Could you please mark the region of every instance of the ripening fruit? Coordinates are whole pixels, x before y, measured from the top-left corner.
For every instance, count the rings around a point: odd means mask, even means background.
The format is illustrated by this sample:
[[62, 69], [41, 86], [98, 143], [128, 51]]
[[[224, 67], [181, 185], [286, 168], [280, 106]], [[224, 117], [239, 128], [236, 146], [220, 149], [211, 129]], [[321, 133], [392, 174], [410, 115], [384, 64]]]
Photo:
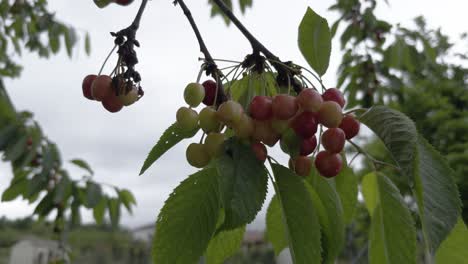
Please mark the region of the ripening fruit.
[[323, 133], [321, 138], [321, 142], [325, 149], [326, 150], [331, 153], [339, 153], [343, 150], [345, 142], [345, 134], [342, 129], [338, 128], [330, 128]]
[[114, 0], [114, 2], [120, 5], [125, 6], [130, 4], [135, 0]]
[[208, 80], [204, 82], [203, 81], [202, 85], [204, 88], [205, 92], [205, 96], [203, 100], [203, 103], [208, 106], [214, 105], [216, 93], [217, 87], [217, 83], [212, 80]]
[[273, 130], [274, 131], [279, 134], [281, 134], [285, 132], [289, 127], [289, 122], [288, 120], [284, 120], [272, 119], [271, 122], [271, 126]]
[[102, 101], [107, 97], [111, 96], [113, 93], [112, 78], [106, 75], [100, 75], [92, 82], [91, 89], [91, 93], [93, 98], [98, 101]]
[[346, 101], [344, 98], [343, 94], [338, 89], [334, 88], [329, 88], [331, 89], [327, 89], [322, 95], [323, 100], [326, 101], [333, 101], [339, 104], [341, 107], [342, 109], [345, 105]]
[[88, 75], [83, 79], [82, 86], [82, 91], [85, 98], [92, 100], [94, 100], [94, 98], [92, 96], [91, 87], [94, 80], [96, 79], [97, 75], [91, 74], [89, 75]]
[[188, 163], [192, 166], [198, 168], [202, 168], [209, 164], [210, 158], [210, 157], [203, 144], [193, 143], [191, 143], [188, 147], [186, 151], [186, 156]]
[[228, 100], [220, 105], [217, 111], [216, 115], [219, 121], [231, 127], [241, 119], [243, 113], [243, 109], [241, 105], [237, 102], [232, 100]]
[[197, 128], [199, 117], [198, 119], [198, 114], [194, 110], [187, 107], [182, 107], [180, 108], [179, 108], [176, 114], [176, 118], [178, 127], [184, 131], [191, 131]]
[[225, 135], [220, 133], [209, 133], [206, 138], [204, 144], [205, 145], [205, 149], [210, 157], [211, 158], [213, 158], [219, 156], [222, 152], [223, 142], [224, 144], [225, 139]]
[[123, 108], [123, 104], [122, 103], [116, 95], [112, 93], [111, 95], [105, 98], [104, 99], [102, 102], [103, 107], [108, 111], [112, 113], [118, 112]]
[[213, 108], [208, 106], [204, 108], [203, 108], [199, 114], [200, 127], [202, 128], [205, 133], [217, 131], [219, 131], [221, 125], [216, 116], [216, 110]]
[[264, 144], [263, 144], [259, 142], [256, 142], [251, 145], [251, 146], [254, 153], [257, 159], [262, 162], [266, 162], [265, 161], [267, 157], [267, 150]]
[[252, 118], [256, 120], [264, 121], [270, 119], [272, 116], [272, 100], [270, 97], [264, 96], [255, 96], [252, 100], [249, 107], [249, 111]]
[[295, 158], [289, 163], [293, 164], [294, 170], [298, 176], [306, 177], [309, 176], [312, 166], [312, 160], [306, 156], [299, 156]]
[[191, 83], [186, 86], [186, 87], [184, 91], [184, 99], [187, 104], [192, 107], [196, 107], [202, 102], [205, 97], [205, 90], [203, 86], [201, 84], [197, 83]]
[[261, 141], [265, 144], [271, 147], [275, 145], [278, 141], [280, 139], [280, 135], [274, 132], [269, 121], [263, 121], [253, 120], [254, 126], [254, 128], [253, 139], [257, 141]]
[[332, 101], [325, 101], [322, 105], [318, 113], [318, 121], [323, 125], [328, 128], [334, 128], [338, 127], [342, 120], [343, 116], [341, 107], [336, 102]]
[[128, 106], [136, 102], [139, 98], [138, 89], [135, 87], [134, 87], [126, 94], [120, 94], [118, 97], [120, 101], [124, 106]]
[[317, 154], [315, 161], [315, 165], [319, 173], [323, 176], [329, 178], [333, 177], [337, 175], [338, 175], [341, 170], [342, 166], [342, 159], [340, 155], [338, 154], [334, 154], [327, 151], [322, 151]]
[[293, 129], [287, 129], [282, 135], [280, 141], [280, 147], [282, 151], [289, 155], [294, 157], [298, 155], [299, 155], [300, 150], [301, 140], [296, 134]]
[[310, 138], [312, 136], [317, 132], [318, 123], [317, 118], [317, 114], [313, 112], [311, 112], [305, 111], [296, 116], [291, 122], [290, 125], [293, 128], [297, 135], [304, 139]]
[[235, 124], [233, 128], [236, 136], [242, 139], [247, 139], [251, 137], [253, 135], [254, 131], [254, 123], [252, 119], [247, 115], [246, 114], [242, 114], [241, 119]]
[[311, 154], [316, 149], [317, 145], [317, 139], [315, 135], [307, 139], [302, 140], [301, 144], [300, 145], [300, 150], [299, 154], [302, 156], [307, 156]]
[[346, 136], [346, 139], [351, 139], [356, 136], [359, 132], [360, 128], [360, 122], [357, 120], [351, 115], [347, 115], [343, 117], [343, 118], [340, 125], [339, 126], [344, 132]]
[[312, 89], [303, 89], [297, 97], [297, 100], [299, 107], [305, 111], [316, 112], [320, 109], [320, 107], [323, 101], [322, 97], [316, 90]]
[[284, 94], [279, 94], [281, 95], [276, 95], [273, 99], [272, 104], [272, 108], [273, 116], [277, 119], [282, 120], [286, 120], [291, 118], [296, 114], [298, 110], [298, 106], [296, 100], [297, 99], [293, 96], [288, 95]]

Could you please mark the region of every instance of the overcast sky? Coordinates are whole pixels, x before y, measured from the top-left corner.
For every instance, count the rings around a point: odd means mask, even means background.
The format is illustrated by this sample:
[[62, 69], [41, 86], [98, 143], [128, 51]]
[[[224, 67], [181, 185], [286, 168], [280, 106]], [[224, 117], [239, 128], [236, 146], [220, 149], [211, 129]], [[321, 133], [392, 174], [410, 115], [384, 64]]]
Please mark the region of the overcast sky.
[[[92, 41], [92, 55], [85, 56], [82, 41], [71, 60], [63, 52], [49, 60], [39, 59], [36, 55], [26, 54], [20, 59], [25, 69], [20, 79], [6, 81], [7, 88], [17, 108], [32, 111], [49, 138], [57, 143], [65, 161], [77, 157], [87, 160], [96, 172], [96, 180], [131, 189], [139, 203], [132, 216], [123, 212], [122, 224], [133, 227], [154, 222], [159, 211], [172, 189], [195, 170], [185, 162], [185, 148], [191, 141], [187, 140], [170, 151], [142, 176], [137, 175], [147, 154], [162, 133], [175, 119], [175, 112], [183, 103], [183, 89], [187, 83], [195, 80], [200, 66], [198, 44], [180, 8], [175, 8], [170, 1], [149, 1], [137, 38], [140, 42], [138, 70], [142, 76], [146, 96], [136, 104], [116, 114], [107, 113], [99, 103], [86, 100], [81, 94], [81, 83], [84, 76], [98, 71], [113, 42], [108, 32], [122, 29], [130, 24], [138, 7], [137, 2], [127, 8], [112, 5], [104, 9], [97, 9], [91, 0], [81, 1], [50, 0], [50, 7], [61, 20], [73, 25], [82, 32], [89, 31]], [[284, 60], [292, 60], [299, 64], [306, 65], [297, 47], [297, 27], [308, 5], [332, 22], [337, 15], [326, 10], [334, 1], [315, 1], [295, 0], [287, 1], [255, 0], [254, 5], [241, 19], [250, 30], [272, 51]], [[378, 14], [388, 20], [408, 25], [414, 16], [425, 15], [430, 26], [441, 27], [449, 36], [456, 37], [466, 29], [468, 2], [461, 0], [446, 0], [442, 2], [434, 0], [390, 0], [391, 6], [381, 4]], [[251, 51], [249, 44], [234, 27], [227, 27], [220, 18], [211, 19], [205, 0], [187, 2], [193, 13], [212, 55], [216, 58], [240, 60]], [[10, 218], [23, 217], [32, 213], [33, 207], [26, 202], [17, 200], [9, 203], [0, 203], [0, 216], [6, 216]], [[324, 82], [329, 86], [336, 84], [336, 68], [340, 54], [335, 44], [331, 64]], [[11, 175], [8, 164], [0, 164], [0, 194], [8, 185]], [[263, 228], [265, 207], [253, 223], [252, 228]], [[78, 179], [83, 173], [67, 165], [73, 178]], [[88, 222], [91, 218], [90, 212], [83, 212], [83, 218]], [[113, 66], [116, 60], [115, 56], [110, 59]], [[273, 196], [271, 187], [268, 197]], [[110, 72], [111, 65], [104, 72]]]

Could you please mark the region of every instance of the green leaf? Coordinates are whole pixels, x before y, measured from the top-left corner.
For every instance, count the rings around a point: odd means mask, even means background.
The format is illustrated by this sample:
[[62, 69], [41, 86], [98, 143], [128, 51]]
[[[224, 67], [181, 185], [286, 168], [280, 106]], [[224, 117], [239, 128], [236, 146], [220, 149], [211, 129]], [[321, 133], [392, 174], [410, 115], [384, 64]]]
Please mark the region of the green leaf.
[[227, 259], [232, 256], [239, 251], [244, 235], [245, 231], [245, 226], [232, 230], [224, 231], [220, 232], [213, 237], [209, 243], [208, 247], [206, 251], [205, 258], [206, 264], [222, 264]]
[[335, 182], [336, 190], [339, 195], [343, 209], [344, 224], [350, 224], [353, 220], [358, 200], [358, 177], [354, 173], [352, 169], [346, 165], [345, 159], [343, 159], [343, 168], [339, 174], [335, 178]]
[[81, 204], [78, 197], [75, 196], [71, 205], [71, 225], [74, 227], [79, 226], [81, 222], [81, 217], [80, 206]]
[[317, 14], [310, 8], [308, 8], [299, 26], [299, 36], [298, 41], [299, 47], [304, 57], [310, 66], [321, 76], [325, 74], [329, 65], [329, 61], [331, 53], [331, 35], [327, 20]]
[[313, 204], [318, 216], [322, 233], [323, 249], [322, 253], [323, 263], [334, 263], [343, 248], [345, 240], [345, 230], [343, 214], [343, 210], [340, 198], [334, 186], [334, 180], [329, 180], [324, 178], [318, 174], [317, 170], [314, 167], [311, 174], [307, 179], [307, 184], [306, 186], [311, 196]]
[[193, 131], [187, 132], [182, 131], [178, 128], [177, 124], [173, 124], [166, 130], [156, 144], [152, 149], [146, 159], [141, 169], [140, 174], [141, 175], [156, 161], [165, 153], [170, 149], [181, 141], [186, 138], [191, 138], [198, 132], [199, 128]]
[[69, 57], [71, 58], [72, 56], [72, 51], [73, 47], [76, 43], [77, 42], [77, 38], [75, 30], [72, 28], [67, 28], [64, 33], [66, 50]]
[[72, 184], [69, 178], [70, 177], [63, 177], [63, 175], [59, 183], [56, 185], [55, 190], [54, 203], [59, 203], [65, 200], [72, 194]]
[[364, 182], [367, 182], [367, 188], [371, 188], [375, 190], [376, 196], [376, 201], [371, 200], [372, 196], [365, 201], [373, 201], [368, 207], [371, 208], [375, 202], [375, 206], [372, 210], [371, 223], [369, 238], [369, 263], [389, 264], [398, 263], [416, 263], [416, 232], [412, 216], [396, 186], [384, 175], [372, 173], [365, 176]]
[[286, 236], [286, 232], [285, 228], [281, 209], [281, 205], [276, 194], [272, 199], [269, 206], [267, 210], [266, 221], [266, 236], [269, 241], [272, 245], [276, 256], [278, 256], [284, 249], [288, 247], [288, 241]]
[[366, 207], [369, 212], [369, 216], [370, 214], [372, 216], [377, 205], [378, 201], [378, 189], [376, 188], [377, 184], [377, 177], [375, 177], [375, 173], [371, 172], [363, 177], [361, 184], [362, 195], [363, 195], [365, 202]]
[[93, 215], [96, 222], [99, 225], [103, 223], [104, 217], [108, 202], [106, 197], [104, 195], [99, 202], [93, 209]]
[[27, 146], [28, 135], [24, 134], [17, 138], [18, 139], [14, 141], [14, 143], [9, 145], [6, 149], [4, 154], [5, 158], [5, 160], [14, 161], [18, 159], [27, 150], [26, 146]]
[[468, 259], [468, 251], [465, 249], [468, 244], [468, 230], [466, 226], [462, 220], [459, 218], [457, 223], [446, 240], [442, 242], [435, 256], [436, 264], [448, 264], [446, 263], [455, 264], [466, 264]]
[[120, 216], [120, 204], [118, 199], [116, 198], [109, 198], [108, 201], [109, 216], [110, 216], [111, 223], [113, 227], [117, 227], [119, 222]]
[[85, 51], [88, 56], [91, 54], [91, 45], [90, 36], [88, 32], [87, 32], [85, 36]]
[[153, 263], [166, 263], [179, 264], [196, 263], [205, 251], [216, 229], [217, 221], [221, 210], [216, 169], [212, 168], [207, 168], [192, 175], [181, 183], [173, 192], [166, 201], [158, 216], [156, 224], [155, 234], [152, 247], [152, 255]]
[[28, 186], [28, 180], [24, 178], [20, 180], [13, 183], [3, 192], [1, 200], [2, 202], [6, 202], [11, 201], [15, 199], [19, 196], [25, 193], [26, 193]]
[[36, 214], [40, 216], [46, 216], [53, 210], [54, 206], [53, 197], [54, 199], [54, 192], [48, 192], [43, 198], [36, 207], [34, 211], [34, 214]]
[[73, 164], [85, 170], [91, 174], [89, 175], [94, 175], [94, 172], [91, 168], [87, 162], [81, 159], [74, 159], [70, 161]]
[[280, 202], [284, 225], [287, 239], [293, 262], [297, 264], [321, 263], [321, 236], [319, 220], [310, 194], [305, 185], [305, 182], [298, 176], [286, 167], [276, 164], [272, 164], [272, 169], [276, 180], [277, 192]]
[[224, 153], [216, 160], [216, 166], [219, 177], [220, 194], [225, 212], [225, 219], [221, 229], [233, 229], [244, 225], [254, 220], [256, 215], [263, 205], [267, 191], [267, 184], [268, 178], [267, 171], [264, 165], [258, 161], [250, 146], [241, 142], [235, 138], [229, 138], [224, 144]]
[[426, 241], [426, 245], [431, 252], [435, 253], [440, 244], [449, 234], [452, 229], [455, 225], [460, 214], [461, 203], [456, 185], [454, 179], [455, 173], [449, 166], [447, 162], [426, 140], [419, 136], [418, 139], [418, 154], [415, 163], [416, 182], [414, 191], [417, 201], [422, 224], [423, 232]]
[[361, 122], [371, 129], [383, 142], [393, 158], [401, 169], [403, 174], [402, 176], [406, 178], [408, 184], [414, 181], [413, 175], [414, 171], [414, 162], [416, 149], [417, 133], [414, 123], [406, 116], [402, 113], [384, 106], [375, 106], [370, 109], [359, 118]]
[[131, 204], [136, 205], [136, 200], [132, 193], [128, 190], [124, 189], [118, 191], [118, 195], [120, 200], [124, 205], [126, 208], [130, 213], [132, 212], [132, 208], [130, 207], [133, 205]]
[[102, 191], [101, 186], [93, 182], [89, 181], [88, 181], [86, 185], [86, 207], [91, 208], [92, 208], [97, 205], [102, 197]]

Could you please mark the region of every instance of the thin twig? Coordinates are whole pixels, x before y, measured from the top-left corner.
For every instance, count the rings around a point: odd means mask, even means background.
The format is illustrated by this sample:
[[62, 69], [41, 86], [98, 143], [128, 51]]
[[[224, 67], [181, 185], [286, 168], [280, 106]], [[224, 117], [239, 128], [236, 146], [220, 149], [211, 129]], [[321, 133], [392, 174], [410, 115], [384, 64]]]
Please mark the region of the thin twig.
[[137, 14], [132, 24], [132, 26], [136, 31], [139, 28], [140, 22], [144, 11], [147, 4], [148, 0], [142, 0], [142, 2], [139, 9]]
[[349, 143], [360, 153], [361, 153], [367, 157], [372, 163], [375, 169], [376, 167], [376, 170], [378, 166], [386, 166], [391, 168], [399, 172], [402, 170], [398, 167], [392, 164], [388, 163], [378, 160], [373, 157], [359, 146], [357, 144], [350, 140], [348, 140]]

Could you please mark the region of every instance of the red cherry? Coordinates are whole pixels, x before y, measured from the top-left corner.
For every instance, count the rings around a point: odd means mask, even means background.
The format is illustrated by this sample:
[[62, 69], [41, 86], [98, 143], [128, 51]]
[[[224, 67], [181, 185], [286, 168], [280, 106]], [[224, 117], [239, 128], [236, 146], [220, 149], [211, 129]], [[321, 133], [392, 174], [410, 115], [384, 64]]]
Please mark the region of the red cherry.
[[112, 94], [112, 95], [105, 98], [102, 102], [103, 107], [108, 111], [112, 113], [118, 112], [119, 111], [123, 108], [123, 104], [122, 103], [116, 95]]
[[343, 117], [342, 110], [339, 104], [333, 101], [327, 101], [323, 103], [322, 104], [318, 113], [318, 122], [328, 128], [334, 128], [338, 127], [341, 122]]
[[270, 97], [264, 96], [255, 96], [252, 100], [250, 104], [249, 111], [252, 118], [257, 120], [264, 121], [270, 119], [272, 116], [272, 100]]
[[102, 101], [107, 97], [111, 96], [113, 94], [113, 90], [112, 79], [110, 76], [106, 75], [99, 75], [92, 83], [91, 90], [93, 98], [98, 101]]
[[117, 4], [125, 6], [130, 4], [135, 0], [114, 0]]
[[360, 122], [357, 120], [351, 115], [347, 115], [343, 117], [343, 118], [340, 125], [339, 126], [344, 132], [346, 136], [346, 139], [351, 139], [357, 135], [360, 129]]
[[318, 124], [317, 119], [317, 114], [313, 112], [310, 112], [306, 111], [301, 113], [292, 120], [290, 125], [293, 128], [297, 135], [304, 139], [306, 139], [312, 137], [317, 131]]
[[257, 159], [262, 162], [266, 162], [265, 161], [267, 157], [267, 150], [264, 144], [263, 144], [259, 142], [256, 142], [251, 145], [251, 146], [254, 153]]
[[323, 100], [326, 101], [334, 101], [339, 104], [342, 108], [345, 106], [346, 102], [342, 93], [338, 89], [334, 88], [329, 88], [331, 89], [327, 89], [322, 95]]
[[92, 100], [94, 100], [94, 98], [92, 96], [91, 87], [94, 80], [96, 79], [97, 75], [91, 74], [89, 75], [88, 75], [83, 79], [82, 86], [82, 91], [85, 98]]
[[345, 134], [342, 129], [338, 128], [330, 128], [322, 134], [321, 141], [325, 149], [331, 153], [338, 153], [342, 151], [344, 147], [345, 141]]
[[208, 106], [210, 106], [214, 104], [216, 95], [217, 85], [215, 81], [211, 80], [208, 80], [202, 83], [202, 85], [205, 90], [205, 96], [203, 100], [203, 103]]
[[311, 159], [306, 156], [299, 156], [295, 158], [292, 163], [294, 164], [294, 169], [297, 175], [304, 177], [307, 177], [310, 173], [312, 167], [312, 163]]
[[300, 147], [300, 155], [303, 156], [307, 156], [311, 154], [316, 149], [317, 145], [317, 139], [315, 135], [311, 137], [302, 141]]
[[322, 151], [317, 154], [315, 161], [315, 165], [319, 173], [323, 176], [329, 178], [333, 177], [337, 175], [338, 175], [341, 170], [342, 166], [342, 159], [340, 155], [338, 154], [334, 154], [327, 151]]
[[286, 120], [291, 118], [297, 113], [298, 109], [298, 105], [294, 96], [292, 96], [284, 94], [279, 94], [281, 95], [277, 95], [273, 98], [272, 105], [273, 116], [277, 119], [282, 120]]
[[319, 110], [323, 100], [322, 96], [315, 90], [313, 89], [303, 89], [300, 93], [297, 98], [298, 103], [301, 108], [302, 109], [306, 111], [316, 112]]

